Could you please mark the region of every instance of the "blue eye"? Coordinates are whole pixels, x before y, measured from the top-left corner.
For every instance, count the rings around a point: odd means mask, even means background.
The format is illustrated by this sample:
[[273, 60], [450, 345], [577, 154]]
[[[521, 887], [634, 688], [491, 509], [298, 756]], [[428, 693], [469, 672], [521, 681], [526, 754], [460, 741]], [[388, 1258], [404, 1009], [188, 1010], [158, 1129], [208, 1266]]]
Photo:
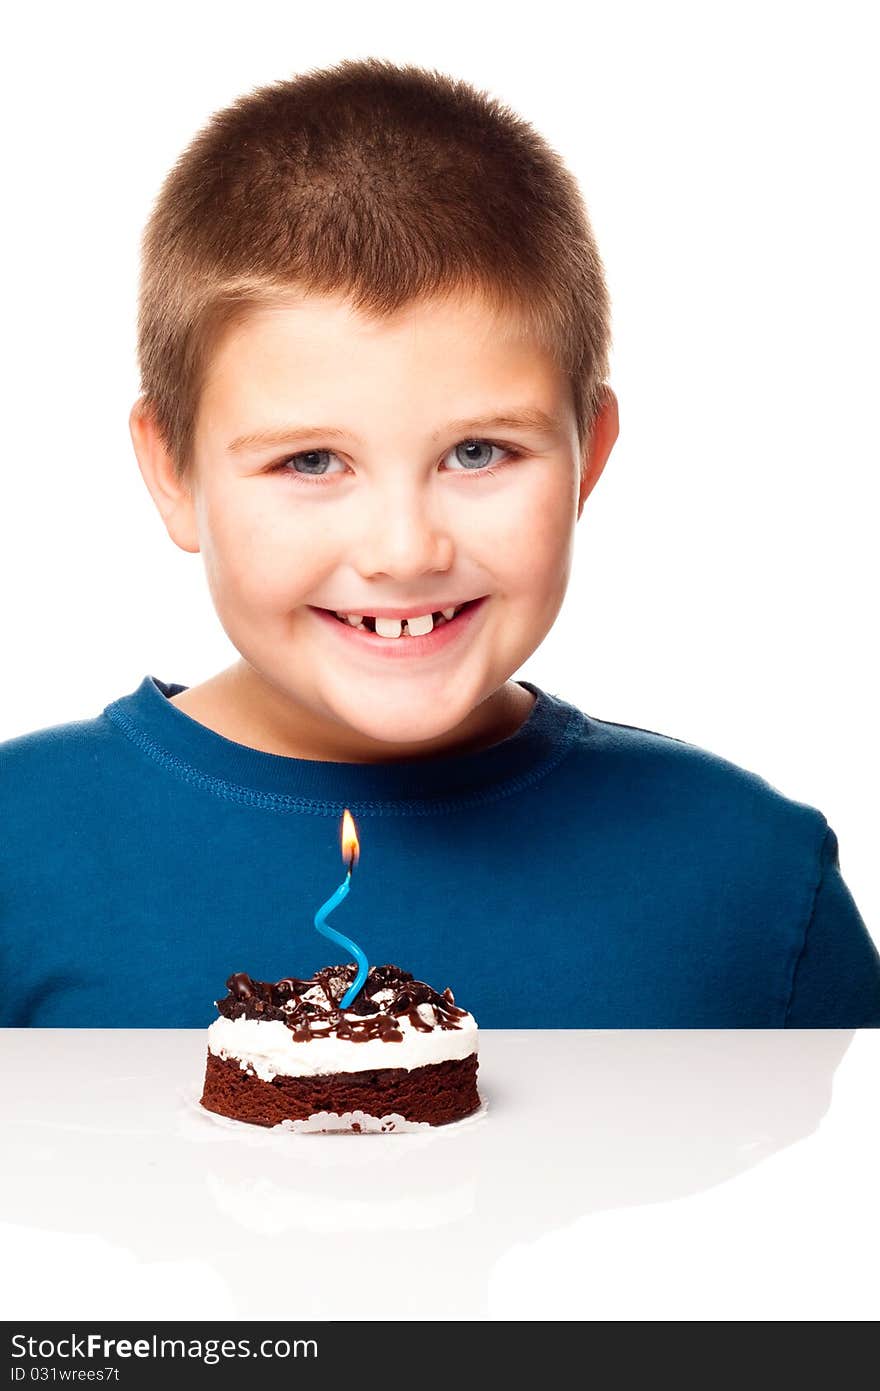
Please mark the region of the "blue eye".
[[[318, 477], [326, 476], [326, 468], [321, 466], [321, 460], [331, 455], [331, 451], [325, 450], [314, 450], [302, 452], [280, 462], [277, 467], [282, 468], [289, 463], [293, 464], [303, 460], [308, 465], [301, 476]], [[297, 473], [298, 469], [290, 471]]]
[[[312, 480], [319, 483], [332, 476], [328, 471], [327, 461], [336, 457], [331, 450], [317, 449], [297, 453], [284, 458], [268, 469], [268, 473], [282, 473], [299, 481]], [[455, 455], [464, 467], [448, 471], [466, 473], [482, 477], [494, 475], [496, 469], [486, 466], [487, 460], [474, 456], [473, 451], [498, 451], [507, 456], [505, 462], [522, 457], [522, 451], [487, 440], [467, 439], [454, 446], [446, 458]], [[466, 451], [463, 457], [460, 451]]]
[[476, 466], [480, 464], [480, 459], [475, 459], [472, 455], [462, 458], [458, 451], [487, 450], [491, 451], [496, 450], [504, 451], [501, 446], [496, 445], [489, 441], [479, 440], [466, 440], [455, 446], [452, 452], [459, 458], [459, 462], [466, 463], [468, 467], [466, 471], [481, 471]]

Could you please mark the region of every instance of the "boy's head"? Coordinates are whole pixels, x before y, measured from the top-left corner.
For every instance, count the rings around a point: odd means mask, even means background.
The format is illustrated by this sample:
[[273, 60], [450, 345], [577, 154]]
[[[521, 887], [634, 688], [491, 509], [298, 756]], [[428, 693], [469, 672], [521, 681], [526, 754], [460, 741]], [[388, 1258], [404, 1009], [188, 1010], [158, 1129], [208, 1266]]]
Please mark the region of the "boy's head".
[[[343, 726], [377, 746], [426, 744], [457, 728], [517, 670], [551, 628], [567, 588], [575, 523], [618, 434], [616, 400], [605, 383], [610, 343], [609, 308], [602, 267], [576, 183], [557, 156], [526, 122], [468, 85], [425, 70], [366, 58], [262, 88], [216, 115], [173, 166], [144, 233], [138, 343], [142, 392], [131, 413], [132, 435], [144, 477], [173, 539], [185, 550], [202, 552], [214, 603], [228, 636], [262, 684], [331, 728]], [[385, 607], [423, 614], [488, 595], [460, 636], [429, 652], [385, 656], [315, 610], [372, 615]]]

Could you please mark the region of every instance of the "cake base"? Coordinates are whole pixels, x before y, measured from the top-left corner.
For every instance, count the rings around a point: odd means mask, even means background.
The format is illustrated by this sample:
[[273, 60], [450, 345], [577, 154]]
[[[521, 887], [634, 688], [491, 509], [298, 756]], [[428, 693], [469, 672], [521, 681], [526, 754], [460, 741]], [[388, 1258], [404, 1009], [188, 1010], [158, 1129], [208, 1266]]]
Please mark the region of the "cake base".
[[208, 1050], [205, 1082], [200, 1104], [207, 1109], [235, 1120], [271, 1127], [287, 1120], [304, 1120], [320, 1112], [342, 1114], [359, 1110], [375, 1117], [397, 1114], [409, 1121], [441, 1125], [461, 1119], [479, 1109], [481, 1102], [476, 1086], [477, 1054], [409, 1069], [397, 1068], [298, 1077], [278, 1075], [268, 1082], [242, 1069], [237, 1059], [220, 1057]]

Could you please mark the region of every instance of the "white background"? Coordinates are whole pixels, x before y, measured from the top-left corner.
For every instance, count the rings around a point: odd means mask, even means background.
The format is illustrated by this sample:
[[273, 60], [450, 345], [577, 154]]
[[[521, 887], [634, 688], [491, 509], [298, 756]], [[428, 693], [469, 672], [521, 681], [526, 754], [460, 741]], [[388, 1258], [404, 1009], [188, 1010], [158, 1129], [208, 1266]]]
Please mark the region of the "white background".
[[436, 67], [489, 91], [530, 121], [557, 147], [580, 180], [607, 271], [613, 307], [612, 383], [620, 400], [621, 435], [581, 520], [571, 590], [553, 631], [518, 674], [594, 715], [683, 737], [760, 773], [786, 794], [821, 808], [840, 837], [842, 870], [875, 938], [880, 936], [880, 885], [874, 872], [878, 767], [871, 628], [876, 618], [878, 275], [876, 52], [869, 4], [491, 4], [306, 4], [237, 3], [18, 7], [9, 22], [3, 86], [4, 443], [0, 476], [4, 676], [0, 698], [0, 738], [95, 714], [149, 674], [191, 686], [235, 659], [211, 605], [199, 560], [170, 542], [137, 470], [126, 421], [138, 388], [134, 349], [139, 236], [165, 172], [211, 113], [256, 86], [346, 57], [374, 55]]
[[107, 1030], [2, 1029], [0, 1037], [6, 1129], [0, 1153], [0, 1305], [5, 1319], [311, 1319], [872, 1320], [880, 1313], [876, 1258], [880, 1236], [880, 1114], [876, 1105], [879, 1030], [479, 1030], [479, 1087], [489, 1106], [485, 1117], [425, 1133], [387, 1136], [301, 1136], [228, 1121], [198, 1107], [205, 1067], [203, 1030], [121, 1029]]

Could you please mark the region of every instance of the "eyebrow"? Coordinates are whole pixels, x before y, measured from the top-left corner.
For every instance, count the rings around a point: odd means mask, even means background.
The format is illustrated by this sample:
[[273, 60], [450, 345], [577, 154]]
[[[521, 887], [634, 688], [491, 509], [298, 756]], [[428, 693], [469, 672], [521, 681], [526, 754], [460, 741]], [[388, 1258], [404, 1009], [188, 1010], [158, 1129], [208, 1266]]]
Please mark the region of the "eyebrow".
[[[437, 430], [431, 433], [430, 439], [437, 441], [442, 433], [454, 433], [467, 431], [509, 429], [528, 429], [548, 435], [556, 434], [560, 428], [559, 420], [538, 408], [523, 408], [475, 418], [467, 417], [448, 422], [445, 431]], [[227, 451], [233, 453], [252, 448], [278, 446], [320, 436], [329, 439], [343, 439], [349, 433], [336, 427], [292, 424], [271, 429], [248, 432], [237, 437], [228, 444]], [[348, 435], [357, 442], [363, 443], [357, 435]]]

